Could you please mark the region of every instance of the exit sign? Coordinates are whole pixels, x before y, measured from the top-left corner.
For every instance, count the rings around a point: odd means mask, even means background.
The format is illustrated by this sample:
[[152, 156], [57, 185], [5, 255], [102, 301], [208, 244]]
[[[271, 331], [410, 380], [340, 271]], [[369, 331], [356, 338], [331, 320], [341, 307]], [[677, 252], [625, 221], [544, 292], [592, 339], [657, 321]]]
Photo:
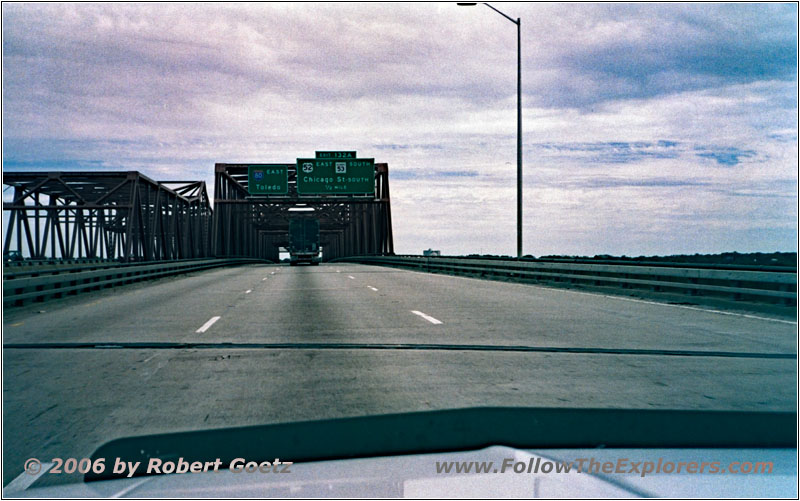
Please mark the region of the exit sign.
[[316, 158], [321, 159], [356, 159], [356, 151], [316, 151]]
[[288, 193], [288, 167], [283, 164], [254, 164], [248, 166], [248, 192], [252, 195], [282, 195]]

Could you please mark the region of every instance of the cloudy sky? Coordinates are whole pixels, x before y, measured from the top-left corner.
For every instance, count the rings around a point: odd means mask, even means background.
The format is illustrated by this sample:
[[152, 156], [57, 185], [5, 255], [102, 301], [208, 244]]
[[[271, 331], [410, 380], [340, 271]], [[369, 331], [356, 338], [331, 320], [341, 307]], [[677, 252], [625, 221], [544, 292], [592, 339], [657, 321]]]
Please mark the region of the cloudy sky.
[[[322, 149], [350, 150], [389, 164], [395, 241], [398, 253], [418, 253], [430, 247], [449, 253], [516, 253], [516, 26], [484, 6], [458, 7], [454, 3], [376, 4], [3, 4], [2, 9], [3, 170], [138, 170], [157, 180], [205, 180], [212, 190], [214, 162], [289, 162]], [[797, 87], [797, 5], [791, 4], [533, 4], [500, 2], [492, 5], [522, 21], [524, 184], [524, 248], [529, 254], [615, 254], [638, 255], [733, 251], [795, 251], [797, 247], [798, 116]]]

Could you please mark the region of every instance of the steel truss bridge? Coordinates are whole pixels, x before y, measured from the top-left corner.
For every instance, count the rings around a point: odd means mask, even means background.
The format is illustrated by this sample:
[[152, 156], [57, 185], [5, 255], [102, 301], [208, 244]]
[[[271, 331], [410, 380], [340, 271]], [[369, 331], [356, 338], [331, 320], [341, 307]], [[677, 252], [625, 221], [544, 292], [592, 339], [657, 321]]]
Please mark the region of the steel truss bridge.
[[296, 164], [289, 164], [289, 193], [279, 196], [249, 195], [247, 164], [218, 164], [215, 169], [215, 198], [213, 211], [204, 181], [155, 181], [137, 172], [8, 172], [3, 174], [4, 256], [17, 255], [33, 260], [103, 259], [124, 262], [156, 261], [218, 257], [222, 258], [239, 257], [278, 260], [280, 248], [288, 246], [288, 224], [291, 217], [299, 215], [316, 217], [319, 221], [324, 260], [360, 255], [393, 255], [393, 243], [387, 163], [375, 164], [375, 196], [299, 196], [296, 187]]
[[388, 164], [375, 163], [375, 196], [302, 196], [298, 194], [296, 164], [284, 164], [288, 169], [288, 193], [284, 195], [251, 195], [248, 190], [248, 165], [217, 163], [215, 169], [215, 216], [213, 220], [213, 253], [219, 257], [262, 257], [277, 262], [280, 248], [288, 246], [288, 230], [290, 217], [311, 214], [320, 221], [320, 237], [324, 260], [360, 255], [394, 255], [389, 188]]
[[[7, 172], [3, 174], [4, 196], [3, 206], [5, 229], [4, 256], [13, 250], [30, 259], [69, 259], [92, 258], [125, 261], [154, 261], [210, 257], [210, 232], [212, 213], [205, 183], [200, 181], [155, 181], [137, 172], [127, 172]], [[13, 188], [12, 201], [6, 201], [6, 190]]]

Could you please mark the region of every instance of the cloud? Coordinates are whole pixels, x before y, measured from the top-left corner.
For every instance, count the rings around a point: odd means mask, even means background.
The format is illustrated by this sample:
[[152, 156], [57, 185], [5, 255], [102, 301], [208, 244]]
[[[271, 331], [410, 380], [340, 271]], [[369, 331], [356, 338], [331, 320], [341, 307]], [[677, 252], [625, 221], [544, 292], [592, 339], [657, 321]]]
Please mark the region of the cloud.
[[680, 153], [677, 149], [679, 143], [674, 141], [660, 140], [656, 142], [641, 141], [635, 142], [620, 141], [589, 143], [543, 143], [532, 146], [542, 151], [543, 156], [553, 151], [556, 155], [587, 155], [588, 165], [599, 165], [609, 163], [627, 163], [639, 161], [643, 159], [652, 158], [672, 159], [677, 158]]
[[751, 158], [756, 156], [756, 152], [751, 150], [743, 150], [733, 147], [718, 149], [715, 151], [702, 151], [708, 148], [702, 147], [698, 147], [697, 150], [702, 152], [695, 154], [701, 158], [707, 158], [715, 160], [717, 164], [727, 166], [739, 165], [741, 158]]
[[[550, 96], [532, 94], [531, 99], [557, 106], [589, 106], [615, 99], [642, 98], [765, 80], [796, 81], [797, 5], [765, 6], [738, 4], [609, 5], [611, 4], [558, 6], [566, 11], [554, 38], [549, 37], [548, 55], [535, 68], [553, 69], [543, 75]], [[540, 27], [551, 35], [551, 25]]]
[[574, 187], [579, 187], [597, 189], [622, 188], [636, 187], [647, 188], [680, 187], [692, 187], [705, 186], [709, 184], [707, 181], [685, 180], [666, 178], [634, 179], [606, 178], [585, 180], [573, 184]]
[[[516, 151], [516, 27], [487, 8], [462, 8], [449, 4], [68, 4], [12, 3], [3, 5], [3, 169], [138, 170], [155, 179], [204, 179], [212, 190], [214, 162], [287, 162], [323, 149], [357, 150], [361, 155], [389, 163], [397, 250], [405, 253], [438, 246], [448, 253], [493, 252], [509, 254], [515, 249]], [[530, 253], [637, 254], [796, 249], [797, 111], [797, 6], [793, 4], [527, 4], [497, 4], [502, 11], [522, 19], [525, 248]]]
[[453, 171], [429, 170], [421, 171], [416, 169], [414, 170], [393, 170], [391, 174], [392, 179], [407, 180], [412, 179], [419, 180], [424, 179], [457, 178], [461, 177], [470, 178], [478, 177], [480, 174], [476, 171]]

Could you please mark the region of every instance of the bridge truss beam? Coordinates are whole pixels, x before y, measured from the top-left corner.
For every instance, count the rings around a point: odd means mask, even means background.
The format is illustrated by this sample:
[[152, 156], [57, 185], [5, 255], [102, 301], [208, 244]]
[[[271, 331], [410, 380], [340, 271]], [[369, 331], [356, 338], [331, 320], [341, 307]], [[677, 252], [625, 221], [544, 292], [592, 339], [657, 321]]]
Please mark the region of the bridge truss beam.
[[[178, 181], [156, 182], [137, 172], [7, 172], [3, 174], [4, 256], [13, 250], [30, 259], [61, 259], [94, 258], [128, 261], [152, 261], [208, 257], [210, 253], [210, 230], [212, 214], [205, 183], [201, 181], [184, 182]], [[12, 197], [5, 196], [12, 188]]]

